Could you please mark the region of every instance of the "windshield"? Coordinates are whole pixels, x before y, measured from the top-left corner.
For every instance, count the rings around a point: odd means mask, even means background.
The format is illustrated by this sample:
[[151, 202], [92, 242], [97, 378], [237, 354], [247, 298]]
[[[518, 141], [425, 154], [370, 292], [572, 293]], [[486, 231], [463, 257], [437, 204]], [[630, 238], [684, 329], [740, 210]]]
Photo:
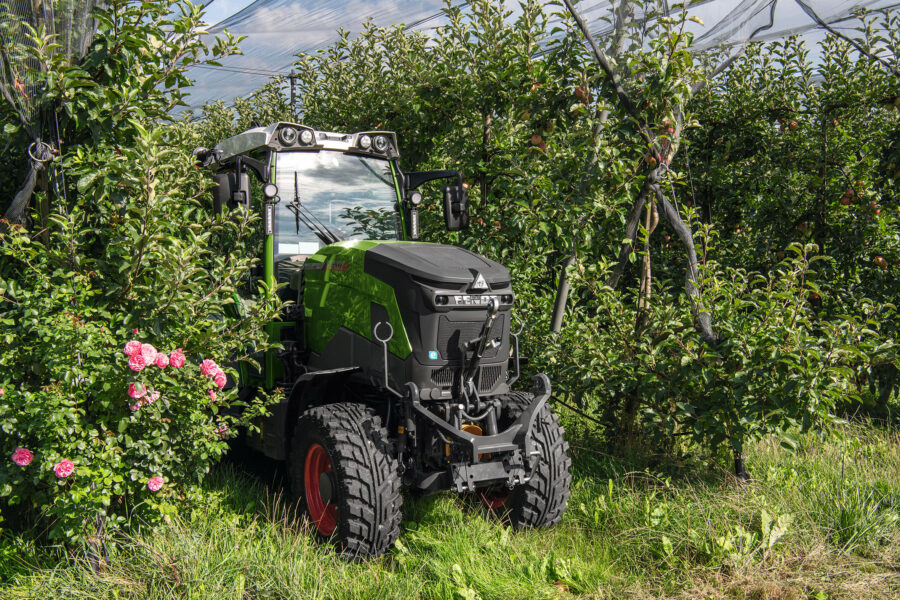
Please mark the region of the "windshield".
[[[275, 233], [276, 239], [275, 260], [280, 261], [299, 255], [312, 255], [325, 244], [307, 223], [320, 227], [324, 231], [329, 230], [344, 239], [397, 240], [399, 230], [398, 216], [395, 206], [397, 200], [389, 163], [383, 160], [331, 151], [313, 152], [289, 152], [276, 154], [276, 178], [279, 200], [276, 206]], [[315, 219], [309, 217], [311, 212]]]

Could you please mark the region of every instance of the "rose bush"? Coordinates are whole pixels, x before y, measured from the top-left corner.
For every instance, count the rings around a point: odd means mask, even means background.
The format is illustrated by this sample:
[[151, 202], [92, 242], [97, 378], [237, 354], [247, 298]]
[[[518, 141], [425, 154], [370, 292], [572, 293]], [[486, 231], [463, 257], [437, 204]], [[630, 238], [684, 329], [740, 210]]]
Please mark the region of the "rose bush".
[[[4, 391], [0, 414], [0, 517], [8, 524], [39, 524], [51, 537], [72, 541], [96, 535], [98, 526], [111, 530], [127, 522], [152, 523], [174, 510], [226, 449], [231, 432], [265, 410], [263, 397], [244, 403], [226, 383], [236, 361], [269, 347], [266, 327], [281, 311], [274, 290], [259, 289], [258, 304], [235, 309], [237, 287], [250, 285], [249, 271], [258, 253], [252, 233], [258, 229], [258, 216], [242, 210], [223, 215], [211, 212], [208, 175], [196, 168], [179, 124], [165, 124], [166, 112], [181, 101], [185, 67], [235, 51], [228, 38], [209, 47], [201, 41], [202, 14], [188, 3], [166, 1], [146, 3], [112, 0], [97, 15], [98, 33], [82, 64], [73, 67], [43, 39], [34, 52], [46, 81], [42, 102], [57, 109], [64, 153], [51, 166], [67, 185], [51, 196], [39, 191], [35, 206], [51, 202], [51, 213], [30, 212], [31, 229], [0, 223], [0, 386]], [[214, 364], [211, 374], [201, 373], [200, 364]]]

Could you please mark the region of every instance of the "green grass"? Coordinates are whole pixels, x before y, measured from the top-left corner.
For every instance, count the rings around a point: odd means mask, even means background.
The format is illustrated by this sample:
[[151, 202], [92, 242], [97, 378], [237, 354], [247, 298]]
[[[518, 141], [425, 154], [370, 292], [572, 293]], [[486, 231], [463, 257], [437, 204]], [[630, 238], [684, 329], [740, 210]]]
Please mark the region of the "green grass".
[[347, 564], [315, 540], [290, 503], [263, 484], [225, 464], [208, 479], [202, 503], [152, 532], [137, 533], [116, 543], [102, 572], [95, 572], [78, 556], [60, 560], [52, 551], [7, 535], [0, 540], [0, 599], [25, 598], [497, 598], [684, 598], [771, 599], [900, 598], [900, 433], [854, 424], [830, 433], [806, 436], [798, 454], [788, 454], [771, 441], [758, 444], [746, 454], [755, 480], [747, 486], [738, 486], [726, 472], [689, 470], [687, 475], [665, 477], [645, 472], [629, 472], [621, 463], [583, 451], [577, 454], [572, 499], [562, 524], [549, 530], [513, 532], [472, 502], [447, 494], [416, 501], [405, 499], [403, 531], [395, 549], [385, 557], [362, 564]]

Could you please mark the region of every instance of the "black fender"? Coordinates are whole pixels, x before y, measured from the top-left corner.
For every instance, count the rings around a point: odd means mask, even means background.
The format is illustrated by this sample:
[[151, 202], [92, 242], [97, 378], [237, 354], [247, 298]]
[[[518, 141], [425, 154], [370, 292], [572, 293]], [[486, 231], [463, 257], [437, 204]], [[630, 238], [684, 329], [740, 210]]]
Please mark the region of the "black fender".
[[342, 400], [342, 394], [334, 388], [343, 386], [347, 376], [359, 370], [359, 366], [334, 369], [310, 371], [297, 378], [286, 397], [273, 411], [266, 424], [264, 437], [265, 453], [273, 458], [281, 460], [286, 459], [289, 454], [295, 424], [300, 415], [309, 408]]

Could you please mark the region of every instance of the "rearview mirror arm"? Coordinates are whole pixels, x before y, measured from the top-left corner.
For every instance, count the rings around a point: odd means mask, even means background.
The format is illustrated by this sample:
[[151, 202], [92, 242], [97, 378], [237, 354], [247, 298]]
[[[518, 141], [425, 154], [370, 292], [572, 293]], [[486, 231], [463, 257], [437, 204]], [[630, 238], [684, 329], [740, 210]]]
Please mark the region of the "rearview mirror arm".
[[462, 177], [460, 171], [450, 170], [436, 170], [432, 171], [410, 172], [404, 174], [405, 182], [405, 186], [407, 190], [412, 190], [417, 188], [424, 183], [430, 181], [438, 179], [447, 179], [456, 178], [458, 186], [462, 187]]
[[228, 159], [217, 164], [222, 169], [234, 166], [245, 166], [256, 175], [257, 179], [263, 184], [269, 183], [267, 175], [268, 171], [264, 162], [243, 155], [239, 155]]

